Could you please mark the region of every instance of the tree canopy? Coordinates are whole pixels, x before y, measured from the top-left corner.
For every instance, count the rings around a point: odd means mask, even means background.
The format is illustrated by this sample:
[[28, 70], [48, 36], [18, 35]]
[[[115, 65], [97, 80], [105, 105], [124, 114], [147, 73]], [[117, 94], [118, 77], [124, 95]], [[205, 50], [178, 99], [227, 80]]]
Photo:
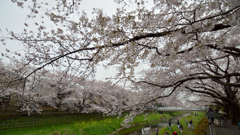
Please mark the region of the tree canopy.
[[[9, 31], [9, 37], [1, 37], [1, 41], [5, 44], [7, 40], [17, 40], [25, 49], [24, 54], [16, 53], [20, 65], [16, 67], [17, 72], [9, 81], [7, 78], [7, 87], [0, 92], [2, 97], [9, 89], [11, 84], [17, 82], [23, 82], [21, 89], [16, 89], [23, 95], [31, 91], [39, 82], [38, 78], [43, 78], [47, 75], [45, 70], [56, 71], [61, 79], [56, 82], [67, 83], [66, 77], [69, 75], [74, 75], [80, 78], [86, 78], [95, 74], [96, 70], [96, 66], [113, 66], [117, 69], [116, 81], [132, 82], [131, 90], [138, 91], [142, 93], [141, 100], [131, 105], [134, 106], [138, 104], [145, 106], [154, 103], [160, 99], [175, 96], [182, 97], [181, 101], [190, 93], [198, 98], [202, 105], [210, 103], [217, 103], [223, 105], [232, 118], [239, 118], [240, 114], [239, 109], [239, 78], [240, 74], [239, 70], [240, 42], [240, 0], [204, 0], [200, 1], [196, 0], [153, 0], [151, 7], [146, 6], [147, 0], [116, 0], [121, 6], [111, 16], [104, 13], [102, 9], [94, 9], [92, 17], [80, 9], [81, 0], [59, 0], [46, 2], [33, 0], [12, 0], [12, 2], [22, 8], [30, 8], [30, 13], [25, 17], [32, 21], [26, 21], [25, 28], [22, 33]], [[138, 72], [139, 67], [144, 67], [145, 71]], [[10, 58], [6, 52], [3, 58]], [[232, 119], [232, 123], [236, 124], [237, 120]], [[129, 9], [128, 6], [135, 7]]]

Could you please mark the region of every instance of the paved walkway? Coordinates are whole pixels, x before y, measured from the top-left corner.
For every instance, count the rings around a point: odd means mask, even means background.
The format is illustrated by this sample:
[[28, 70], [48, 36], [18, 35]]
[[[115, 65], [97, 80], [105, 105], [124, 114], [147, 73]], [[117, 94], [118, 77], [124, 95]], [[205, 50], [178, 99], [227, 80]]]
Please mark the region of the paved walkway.
[[231, 123], [232, 122], [228, 121], [226, 127], [218, 127], [214, 125], [212, 126], [213, 130], [212, 128], [213, 132], [213, 135], [240, 135], [240, 130], [238, 126], [236, 125], [231, 125]]

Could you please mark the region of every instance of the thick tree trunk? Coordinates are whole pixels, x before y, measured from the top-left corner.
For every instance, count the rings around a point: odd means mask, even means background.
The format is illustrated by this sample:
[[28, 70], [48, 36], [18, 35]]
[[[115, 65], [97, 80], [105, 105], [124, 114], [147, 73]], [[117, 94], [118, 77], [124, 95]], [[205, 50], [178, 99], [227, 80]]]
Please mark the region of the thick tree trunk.
[[240, 113], [240, 112], [239, 108], [238, 103], [233, 103], [235, 104], [232, 103], [230, 104], [229, 105], [230, 113], [231, 117], [231, 121], [233, 125], [237, 125], [239, 121]]
[[[233, 125], [237, 125], [239, 121], [240, 113], [239, 104], [236, 96], [236, 92], [235, 89], [228, 86], [226, 86], [225, 89], [225, 93], [227, 94], [227, 98], [230, 100], [226, 101], [227, 102], [230, 115], [231, 121]], [[227, 78], [227, 82], [230, 83], [230, 78]]]

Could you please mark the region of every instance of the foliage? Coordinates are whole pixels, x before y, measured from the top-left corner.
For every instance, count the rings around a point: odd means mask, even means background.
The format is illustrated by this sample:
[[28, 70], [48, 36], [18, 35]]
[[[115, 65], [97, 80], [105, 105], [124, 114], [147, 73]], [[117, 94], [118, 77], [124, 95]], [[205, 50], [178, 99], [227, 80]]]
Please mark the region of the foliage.
[[[84, 112], [98, 111], [110, 115], [120, 114], [125, 110], [131, 110], [130, 116], [126, 116], [125, 125], [132, 122], [134, 117], [143, 112], [147, 107], [151, 107], [157, 102], [169, 106], [176, 106], [205, 105], [214, 103], [223, 105], [235, 125], [240, 115], [239, 102], [239, 89], [240, 83], [239, 62], [240, 52], [239, 45], [240, 29], [239, 25], [240, 5], [240, 0], [206, 0], [202, 1], [194, 0], [152, 0], [150, 5], [146, 0], [116, 0], [120, 7], [111, 15], [106, 15], [102, 9], [94, 8], [91, 18], [85, 11], [80, 10], [81, 0], [57, 0], [53, 1], [19, 0], [12, 0], [13, 3], [24, 10], [28, 9], [30, 13], [26, 15], [23, 31], [6, 30], [6, 37], [3, 33], [0, 41], [8, 46], [10, 40], [17, 41], [24, 48], [22, 53], [16, 52], [6, 49], [6, 53], [2, 53], [2, 57], [12, 62], [6, 66], [1, 66], [0, 77], [0, 98], [2, 102], [6, 96], [19, 95], [18, 100], [14, 99], [23, 111], [32, 112], [32, 106], [36, 106], [38, 112], [42, 111], [41, 104], [45, 103], [59, 109], [79, 109]], [[106, 67], [113, 66], [117, 71], [116, 77], [110, 79], [116, 82], [122, 82], [123, 86], [128, 86], [127, 90], [119, 87], [115, 89], [114, 84], [101, 87], [102, 82], [93, 86], [88, 82], [83, 87], [82, 80], [94, 77], [98, 66]], [[146, 70], [136, 71], [142, 68]], [[130, 11], [127, 7], [132, 7]]]
[[[49, 71], [45, 71], [47, 75], [42, 78], [38, 78], [38, 84], [35, 85], [33, 91], [29, 91], [24, 95], [18, 90], [16, 91], [12, 89], [5, 91], [9, 97], [18, 95], [17, 98], [18, 101], [16, 105], [20, 106], [19, 112], [27, 111], [30, 114], [36, 111], [39, 113], [44, 110], [42, 106], [46, 104], [52, 106], [52, 107], [62, 111], [80, 111], [83, 113], [88, 112], [86, 113], [97, 112], [102, 112], [106, 115], [113, 115], [117, 114], [121, 115], [125, 108], [130, 108], [134, 102], [136, 102], [132, 92], [126, 91], [123, 87], [117, 86], [110, 82], [105, 82], [101, 81], [84, 79], [74, 75], [67, 75], [63, 78], [60, 74], [56, 74]], [[11, 66], [3, 64], [0, 66], [5, 70], [1, 70], [2, 74], [4, 74], [9, 71]], [[3, 86], [2, 89], [8, 88], [8, 86]], [[19, 88], [18, 84], [13, 87]], [[3, 94], [4, 97], [7, 96]], [[15, 73], [11, 73], [14, 75]]]
[[197, 127], [196, 126], [196, 130], [194, 130], [193, 134], [196, 135], [205, 135], [206, 133], [205, 129], [206, 130], [207, 129], [209, 122], [208, 124], [208, 120], [207, 117], [204, 117], [199, 123]]

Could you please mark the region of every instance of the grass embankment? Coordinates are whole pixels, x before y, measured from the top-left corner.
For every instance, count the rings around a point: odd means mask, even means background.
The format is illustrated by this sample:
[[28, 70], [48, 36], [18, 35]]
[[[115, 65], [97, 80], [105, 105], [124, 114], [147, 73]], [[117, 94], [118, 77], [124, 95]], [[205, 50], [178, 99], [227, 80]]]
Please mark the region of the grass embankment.
[[[111, 117], [113, 118], [106, 118], [103, 120], [96, 121], [94, 120], [88, 121], [84, 121], [68, 124], [39, 126], [35, 127], [26, 128], [14, 129], [2, 131], [1, 130], [0, 135], [51, 135], [85, 135], [83, 134], [90, 135], [105, 135], [109, 133], [113, 132], [120, 128], [121, 128], [121, 124], [124, 119], [124, 117], [122, 117], [118, 119], [115, 117]], [[174, 116], [180, 115], [183, 113], [181, 112], [177, 112], [161, 114], [152, 112], [154, 113], [152, 113], [142, 114], [136, 117], [131, 125], [135, 125], [136, 124], [150, 122], [155, 120], [168, 119]]]
[[[183, 126], [183, 134], [186, 135], [205, 135], [205, 130], [208, 125], [208, 121], [206, 117], [205, 118], [205, 113], [203, 112], [197, 112], [198, 114], [196, 117], [194, 114], [195, 112], [192, 112], [191, 115], [190, 115], [186, 117], [182, 117], [184, 118], [180, 119], [180, 124], [184, 125]], [[159, 132], [160, 135], [162, 135], [163, 134], [165, 130], [171, 135], [173, 131], [177, 131], [179, 135], [180, 134], [181, 135], [180, 129], [179, 131], [177, 125], [173, 125], [175, 126], [171, 126], [171, 130], [170, 132], [168, 127], [162, 128]], [[185, 118], [187, 118], [188, 122], [191, 120], [193, 121], [194, 129], [193, 131], [187, 128], [186, 121], [185, 123]]]
[[[9, 130], [13, 129], [17, 127], [22, 128], [24, 127], [41, 126], [61, 124], [65, 124], [79, 122], [85, 121], [96, 120], [96, 121], [101, 120], [102, 116], [102, 114], [96, 113], [88, 113], [90, 114], [82, 113], [76, 113], [72, 114], [68, 113], [58, 113], [52, 112], [54, 113], [44, 113], [40, 114], [34, 113], [29, 116], [25, 114], [13, 114], [15, 115], [9, 114], [0, 114], [0, 133], [1, 135], [1, 130], [5, 130], [3, 129]], [[109, 118], [113, 116], [108, 116], [104, 118]]]

